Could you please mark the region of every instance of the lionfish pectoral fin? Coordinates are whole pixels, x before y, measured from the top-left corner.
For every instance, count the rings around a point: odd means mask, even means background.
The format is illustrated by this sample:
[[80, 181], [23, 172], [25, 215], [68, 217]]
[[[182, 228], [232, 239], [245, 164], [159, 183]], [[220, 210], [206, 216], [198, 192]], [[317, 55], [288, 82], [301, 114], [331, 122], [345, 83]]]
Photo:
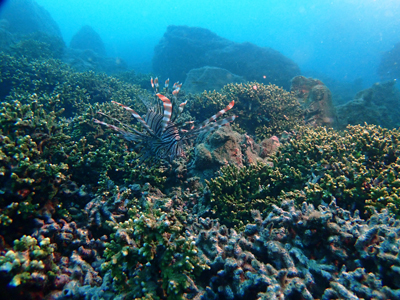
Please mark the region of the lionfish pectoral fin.
[[132, 142], [136, 142], [141, 140], [141, 137], [138, 135], [125, 131], [125, 130], [114, 125], [109, 124], [105, 122], [98, 120], [94, 118], [93, 120], [94, 122], [95, 123], [103, 125], [119, 133], [127, 140]]
[[219, 128], [229, 123], [234, 121], [237, 116], [231, 116], [226, 118], [225, 118], [216, 122], [210, 123], [203, 127], [198, 128], [191, 131], [187, 131], [189, 132], [181, 138], [183, 139], [190, 139], [190, 138], [205, 132], [210, 132]]
[[226, 107], [218, 112], [218, 113], [214, 115], [210, 118], [203, 122], [200, 126], [201, 129], [211, 122], [216, 120], [217, 118], [225, 113], [231, 109], [234, 105], [234, 100], [232, 100]]

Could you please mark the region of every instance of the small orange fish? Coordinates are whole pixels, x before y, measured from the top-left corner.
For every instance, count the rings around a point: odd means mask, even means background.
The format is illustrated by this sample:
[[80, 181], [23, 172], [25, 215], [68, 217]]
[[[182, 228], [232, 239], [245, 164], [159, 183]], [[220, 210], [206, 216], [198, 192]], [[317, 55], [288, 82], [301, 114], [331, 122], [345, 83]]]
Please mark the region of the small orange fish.
[[257, 86], [255, 84], [252, 88], [255, 90], [257, 90]]

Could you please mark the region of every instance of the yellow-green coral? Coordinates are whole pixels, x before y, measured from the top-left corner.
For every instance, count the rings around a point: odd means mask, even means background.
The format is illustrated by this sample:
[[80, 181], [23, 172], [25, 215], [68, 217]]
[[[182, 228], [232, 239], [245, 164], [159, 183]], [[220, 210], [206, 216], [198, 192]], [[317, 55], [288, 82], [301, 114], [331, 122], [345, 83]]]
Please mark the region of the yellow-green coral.
[[241, 227], [251, 220], [251, 209], [257, 209], [263, 212], [268, 211], [270, 204], [278, 202], [282, 199], [295, 199], [299, 205], [304, 201], [312, 202], [317, 205], [324, 201], [329, 203], [334, 196], [338, 205], [350, 210], [359, 209], [363, 214], [374, 208], [378, 209], [387, 208], [399, 217], [400, 203], [399, 199], [400, 187], [400, 162], [398, 158], [400, 153], [400, 132], [396, 130], [390, 130], [371, 125], [357, 126], [348, 126], [345, 131], [340, 132], [322, 127], [313, 128], [309, 127], [298, 127], [294, 136], [272, 156], [273, 168], [261, 165], [247, 167], [240, 169], [230, 165], [221, 169], [221, 176], [212, 179], [208, 184], [210, 191], [209, 202], [212, 216], [220, 218], [221, 223], [231, 226]]
[[21, 216], [25, 218], [37, 212], [37, 210], [56, 195], [61, 184], [68, 179], [68, 165], [57, 159], [57, 145], [62, 141], [69, 138], [62, 132], [65, 125], [57, 123], [57, 112], [49, 112], [44, 110], [43, 106], [37, 100], [37, 95], [32, 95], [23, 103], [18, 100], [3, 102], [0, 111], [0, 135], [0, 182], [2, 186], [0, 201], [1, 225], [9, 225], [15, 216]]
[[40, 243], [33, 237], [25, 235], [18, 240], [15, 240], [13, 250], [9, 250], [4, 256], [0, 256], [0, 272], [5, 273], [5, 276], [10, 279], [9, 285], [15, 287], [25, 285], [43, 287], [49, 284], [51, 280], [53, 280], [59, 269], [54, 262], [53, 253], [56, 245], [50, 243], [50, 239], [48, 238], [43, 239]]
[[184, 295], [191, 284], [193, 277], [207, 267], [198, 258], [195, 242], [185, 235], [185, 229], [182, 223], [183, 219], [173, 212], [168, 213], [161, 210], [150, 207], [144, 211], [135, 206], [129, 210], [130, 219], [119, 224], [109, 223], [114, 227], [115, 233], [111, 235], [111, 241], [107, 243], [104, 255], [106, 259], [102, 266], [103, 271], [112, 270], [114, 288], [125, 297], [132, 298], [151, 297], [151, 299], [185, 299]]
[[273, 193], [271, 186], [271, 179], [274, 175], [274, 170], [268, 165], [263, 163], [259, 163], [247, 167], [239, 168], [234, 165], [225, 166], [220, 170], [221, 175], [207, 182], [209, 193], [206, 194], [207, 203], [211, 208], [211, 213], [214, 218], [219, 218], [221, 223], [230, 227], [244, 228], [242, 227], [253, 220], [251, 211], [256, 209], [265, 212], [269, 209], [271, 204], [277, 201], [272, 197]]
[[396, 130], [389, 130], [373, 125], [356, 126], [348, 126], [345, 131], [340, 132], [324, 128], [311, 128], [303, 127], [298, 129], [295, 135], [287, 145], [281, 148], [278, 152], [274, 161], [276, 167], [287, 179], [281, 183], [291, 186], [293, 190], [303, 190], [308, 201], [312, 201], [318, 204], [322, 201], [330, 202], [332, 196], [336, 198], [338, 204], [349, 209], [359, 208], [363, 213], [366, 209], [374, 207], [378, 209], [386, 207], [398, 215], [400, 204], [398, 197], [399, 173], [400, 132]]
[[222, 104], [235, 99], [235, 106], [230, 113], [238, 116], [235, 122], [232, 126], [237, 130], [246, 132], [254, 135], [261, 140], [275, 135], [279, 135], [283, 132], [292, 130], [297, 125], [303, 124], [304, 113], [299, 103], [292, 93], [285, 90], [274, 85], [266, 85], [254, 82], [243, 84], [228, 84], [219, 92], [205, 92], [200, 95], [192, 96], [188, 104], [193, 115], [198, 119], [204, 112], [208, 113], [222, 108]]

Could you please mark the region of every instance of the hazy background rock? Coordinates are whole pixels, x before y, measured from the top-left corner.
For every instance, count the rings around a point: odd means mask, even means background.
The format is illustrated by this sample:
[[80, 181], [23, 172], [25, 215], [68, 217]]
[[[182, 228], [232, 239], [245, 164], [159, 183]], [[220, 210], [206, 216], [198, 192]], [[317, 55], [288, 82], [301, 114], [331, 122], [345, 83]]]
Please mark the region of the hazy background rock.
[[392, 80], [400, 78], [400, 42], [395, 45], [394, 45], [392, 49], [388, 51], [383, 53], [381, 59], [380, 64], [378, 70], [378, 76], [379, 74], [381, 80], [383, 81], [388, 80]]
[[10, 33], [14, 34], [27, 35], [39, 31], [43, 32], [49, 35], [56, 36], [62, 38], [61, 32], [58, 25], [51, 16], [49, 12], [32, 0], [13, 0], [7, 2], [2, 8], [0, 18], [6, 20], [8, 23], [7, 29]]
[[336, 109], [338, 118], [339, 126], [343, 128], [349, 124], [353, 125], [365, 123], [379, 125], [382, 127], [391, 128], [395, 128], [400, 126], [399, 116], [400, 112], [400, 92], [396, 86], [396, 81], [390, 81], [382, 84], [377, 83], [366, 89], [357, 93], [353, 100], [343, 105], [337, 106]]
[[250, 43], [235, 43], [219, 36], [207, 29], [194, 27], [182, 26], [169, 26], [163, 37], [155, 48], [153, 60], [153, 69], [155, 73], [161, 77], [165, 78], [169, 77], [174, 81], [178, 80], [183, 81], [186, 77], [187, 73], [192, 69], [207, 66], [212, 66], [226, 69], [231, 72], [240, 76], [243, 76], [246, 81], [255, 81], [275, 84], [286, 89], [290, 89], [290, 80], [295, 76], [300, 74], [300, 69], [294, 62], [277, 51], [270, 48], [260, 47]]
[[207, 91], [211, 91], [215, 90], [218, 91], [227, 84], [232, 83], [240, 83], [244, 82], [244, 78], [240, 76], [233, 74], [227, 70], [222, 68], [206, 66], [204, 67], [190, 70], [187, 76], [183, 86], [186, 92], [195, 93], [201, 93], [206, 90]]
[[90, 26], [86, 25], [81, 28], [72, 38], [70, 44], [70, 48], [84, 50], [91, 50], [102, 56], [106, 56], [106, 52], [104, 44], [99, 34]]

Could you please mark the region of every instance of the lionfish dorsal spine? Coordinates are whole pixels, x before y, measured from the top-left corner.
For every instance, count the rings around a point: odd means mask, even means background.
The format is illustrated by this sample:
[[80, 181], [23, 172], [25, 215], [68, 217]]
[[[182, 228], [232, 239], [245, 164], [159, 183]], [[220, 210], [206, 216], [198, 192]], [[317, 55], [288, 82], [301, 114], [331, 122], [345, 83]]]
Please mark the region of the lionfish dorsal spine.
[[155, 136], [155, 134], [148, 124], [145, 121], [138, 113], [131, 108], [115, 101], [110, 101], [113, 103], [118, 105], [122, 107], [126, 110], [130, 112], [133, 116], [134, 117], [140, 122], [147, 132], [151, 134], [153, 136]]
[[168, 123], [171, 119], [172, 113], [172, 104], [170, 100], [166, 97], [163, 95], [159, 93], [157, 93], [158, 98], [163, 102], [164, 111], [163, 116], [162, 123], [161, 121], [162, 132], [164, 131]]

